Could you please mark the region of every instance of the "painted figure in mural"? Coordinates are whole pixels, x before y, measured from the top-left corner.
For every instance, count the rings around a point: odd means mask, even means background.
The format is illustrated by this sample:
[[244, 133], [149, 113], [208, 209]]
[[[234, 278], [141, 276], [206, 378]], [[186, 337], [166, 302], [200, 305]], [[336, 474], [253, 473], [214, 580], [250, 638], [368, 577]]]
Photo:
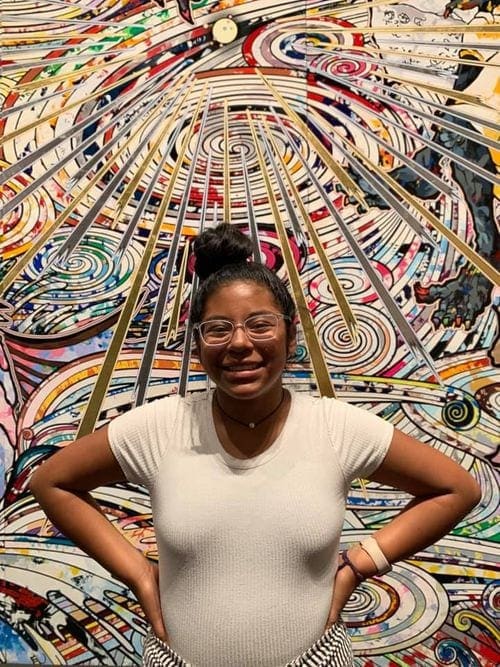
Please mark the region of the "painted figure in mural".
[[[176, 0], [176, 2], [180, 16], [186, 21], [192, 24], [194, 23], [191, 10], [191, 5], [190, 0]], [[154, 0], [160, 7], [165, 8], [166, 6], [166, 0]]]
[[[33, 476], [30, 487], [51, 520], [66, 535], [134, 591], [152, 628], [144, 645], [143, 665], [263, 666], [316, 664], [321, 655], [324, 665], [352, 665], [352, 648], [340, 613], [357, 585], [366, 578], [387, 571], [392, 563], [418, 552], [444, 535], [479, 501], [479, 485], [462, 467], [433, 448], [416, 441], [376, 415], [333, 398], [319, 398], [294, 392], [283, 386], [282, 372], [296, 345], [295, 304], [277, 274], [251, 260], [252, 242], [232, 225], [220, 225], [195, 238], [196, 271], [201, 281], [190, 310], [200, 360], [215, 388], [206, 393], [162, 398], [120, 415], [107, 426], [66, 446], [40, 466]], [[126, 480], [146, 486], [150, 494], [159, 556], [158, 563], [146, 559], [111, 524], [88, 492], [98, 486]], [[402, 512], [368, 539], [338, 553], [350, 481], [362, 477], [403, 490], [414, 497]]]
[[[487, 147], [460, 133], [460, 127], [472, 131], [476, 130], [470, 122], [445, 112], [436, 116], [435, 145], [443, 147], [469, 162], [472, 167], [468, 168], [450, 159], [451, 175], [462, 191], [470, 213], [475, 232], [475, 246], [478, 253], [497, 268], [499, 267], [498, 248], [498, 231], [495, 221], [494, 203], [495, 199], [493, 183], [474, 171], [475, 164], [495, 175], [496, 166]], [[476, 319], [491, 302], [492, 284], [482, 273], [469, 263], [464, 262], [458, 269], [455, 275], [442, 282], [426, 286], [416, 282], [414, 286], [417, 302], [437, 305], [432, 317], [435, 326], [462, 326], [469, 330], [475, 323]], [[411, 167], [401, 166], [390, 173], [411, 194], [423, 199], [435, 199], [440, 193], [430, 182], [417, 177]], [[434, 173], [441, 174], [443, 157], [438, 148], [425, 147], [414, 154], [414, 161]], [[461, 91], [466, 90], [481, 72], [481, 68], [461, 63], [457, 70], [454, 89]], [[365, 193], [365, 200], [369, 205], [387, 209], [390, 205], [362, 178], [353, 175]], [[439, 124], [439, 118], [457, 126], [455, 131]], [[473, 53], [460, 53], [463, 59], [477, 59]]]

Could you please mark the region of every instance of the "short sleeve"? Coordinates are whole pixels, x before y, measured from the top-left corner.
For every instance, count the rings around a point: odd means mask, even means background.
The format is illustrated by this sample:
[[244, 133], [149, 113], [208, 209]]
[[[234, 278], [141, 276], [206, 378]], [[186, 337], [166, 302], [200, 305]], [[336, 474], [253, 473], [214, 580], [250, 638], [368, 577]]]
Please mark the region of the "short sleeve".
[[172, 431], [180, 399], [177, 395], [159, 399], [131, 410], [117, 417], [110, 422], [108, 429], [108, 437], [111, 449], [128, 481], [143, 485], [150, 488], [154, 482], [163, 452], [168, 445], [169, 435]]
[[327, 404], [327, 418], [330, 436], [333, 445], [338, 453], [340, 466], [348, 485], [356, 478], [367, 478], [378, 468], [385, 458], [391, 442], [394, 430], [393, 425], [372, 412], [335, 399], [323, 399]]

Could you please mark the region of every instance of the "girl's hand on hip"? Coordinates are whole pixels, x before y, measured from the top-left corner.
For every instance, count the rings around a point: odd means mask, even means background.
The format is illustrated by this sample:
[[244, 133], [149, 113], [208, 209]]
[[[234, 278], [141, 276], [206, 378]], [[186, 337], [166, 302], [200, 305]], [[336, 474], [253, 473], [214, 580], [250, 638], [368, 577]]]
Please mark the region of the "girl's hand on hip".
[[160, 601], [159, 586], [159, 576], [158, 565], [144, 558], [144, 568], [138, 575], [137, 579], [130, 585], [139, 602], [145, 615], [147, 620], [156, 636], [166, 643], [168, 643], [168, 634], [165, 627], [163, 619]]
[[338, 569], [336, 575], [334, 582], [333, 593], [331, 604], [327, 621], [324, 629], [325, 631], [332, 625], [340, 620], [341, 613], [344, 607], [359, 583], [356, 577], [350, 567], [343, 567], [342, 569]]

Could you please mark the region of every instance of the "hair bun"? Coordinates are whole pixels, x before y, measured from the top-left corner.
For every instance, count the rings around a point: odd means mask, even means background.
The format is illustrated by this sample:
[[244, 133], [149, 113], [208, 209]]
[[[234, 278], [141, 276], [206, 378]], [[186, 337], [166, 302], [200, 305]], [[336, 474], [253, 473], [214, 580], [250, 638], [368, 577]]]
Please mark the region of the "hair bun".
[[193, 248], [196, 260], [195, 265], [195, 270], [201, 281], [205, 280], [208, 276], [227, 265], [246, 262], [252, 255], [253, 247], [251, 240], [233, 224], [223, 223], [215, 227], [208, 229], [194, 239]]

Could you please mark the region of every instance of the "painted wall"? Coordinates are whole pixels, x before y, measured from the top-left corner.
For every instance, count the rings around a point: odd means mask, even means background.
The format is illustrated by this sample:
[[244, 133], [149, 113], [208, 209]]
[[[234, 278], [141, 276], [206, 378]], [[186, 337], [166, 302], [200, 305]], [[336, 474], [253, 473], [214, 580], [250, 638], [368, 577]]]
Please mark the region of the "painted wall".
[[[296, 389], [333, 395], [368, 408], [453, 457], [474, 474], [484, 488], [483, 501], [449, 536], [382, 578], [362, 584], [346, 611], [359, 665], [497, 665], [499, 590], [494, 567], [498, 559], [496, 531], [499, 391], [498, 372], [498, 266], [494, 258], [498, 212], [498, 105], [497, 0], [423, 0], [407, 2], [189, 2], [105, 0], [5, 0], [2, 84], [2, 215], [0, 311], [1, 443], [5, 473], [1, 508], [0, 661], [10, 663], [138, 665], [145, 624], [130, 592], [79, 551], [47, 521], [27, 490], [31, 472], [47, 457], [78, 434], [87, 433], [133, 405], [170, 393], [205, 390], [207, 381], [191, 351], [186, 321], [193, 284], [189, 241], [200, 229], [224, 220], [238, 225], [252, 237], [257, 253], [292, 285], [303, 320], [299, 349], [286, 374]], [[115, 525], [141, 550], [156, 555], [148, 500], [141, 488], [121, 484], [95, 493]], [[406, 498], [389, 489], [357, 485], [350, 496], [344, 536], [346, 544], [374, 530], [396, 513]]]

